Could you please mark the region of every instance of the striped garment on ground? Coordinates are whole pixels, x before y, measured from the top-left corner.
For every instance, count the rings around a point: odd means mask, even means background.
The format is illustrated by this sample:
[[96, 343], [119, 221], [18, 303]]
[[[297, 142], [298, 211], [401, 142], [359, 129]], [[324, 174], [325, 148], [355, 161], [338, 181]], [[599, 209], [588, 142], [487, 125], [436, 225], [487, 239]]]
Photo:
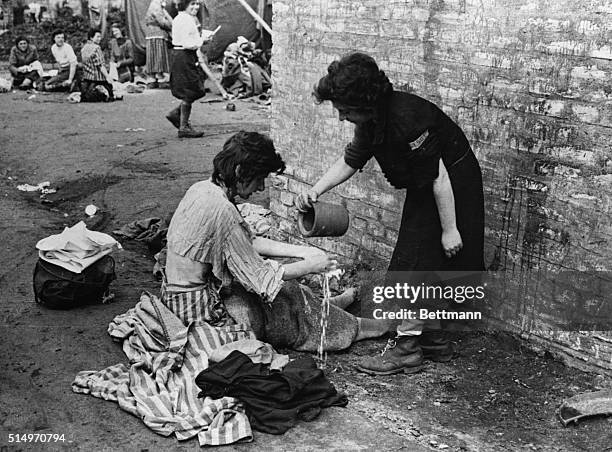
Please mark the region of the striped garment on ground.
[[217, 290], [210, 284], [199, 289], [184, 292], [168, 291], [164, 282], [161, 289], [161, 302], [171, 311], [186, 325], [197, 320], [205, 320], [207, 324], [214, 326], [221, 326], [229, 323], [233, 323]]
[[202, 320], [194, 320], [187, 326], [156, 297], [144, 291], [138, 304], [127, 312], [116, 317], [109, 326], [108, 332], [114, 340], [123, 342], [123, 349], [131, 365], [118, 364], [99, 371], [83, 371], [77, 375], [72, 385], [73, 392], [88, 394], [117, 402], [121, 408], [142, 419], [147, 426], [157, 433], [166, 436], [174, 434], [178, 440], [186, 440], [197, 435], [201, 445], [220, 445], [252, 440], [252, 431], [243, 406], [237, 399], [230, 397], [214, 400], [207, 398], [197, 398], [200, 391], [195, 384], [195, 377], [208, 366], [208, 357], [213, 350], [230, 342], [246, 339], [255, 339], [253, 332], [242, 323], [214, 328]]

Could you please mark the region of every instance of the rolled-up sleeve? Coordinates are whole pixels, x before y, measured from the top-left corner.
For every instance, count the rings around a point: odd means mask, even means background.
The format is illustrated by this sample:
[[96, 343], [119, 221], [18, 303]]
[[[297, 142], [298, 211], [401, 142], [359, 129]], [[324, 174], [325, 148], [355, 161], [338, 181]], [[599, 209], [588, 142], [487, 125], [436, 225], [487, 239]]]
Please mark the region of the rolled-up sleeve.
[[373, 156], [372, 139], [372, 134], [369, 125], [356, 125], [355, 127], [353, 139], [345, 148], [344, 160], [347, 165], [354, 169], [361, 170], [368, 161]]
[[412, 181], [417, 188], [424, 188], [433, 182], [439, 176], [439, 163], [441, 156], [441, 144], [437, 132], [425, 130], [414, 142], [409, 144], [411, 148], [411, 155]]
[[233, 277], [246, 289], [257, 294], [267, 303], [272, 303], [272, 302], [282, 287], [284, 271], [283, 267], [277, 262], [263, 259], [255, 250], [249, 237], [248, 232], [242, 225], [236, 224], [231, 230], [226, 240], [224, 248], [224, 256], [229, 270]]

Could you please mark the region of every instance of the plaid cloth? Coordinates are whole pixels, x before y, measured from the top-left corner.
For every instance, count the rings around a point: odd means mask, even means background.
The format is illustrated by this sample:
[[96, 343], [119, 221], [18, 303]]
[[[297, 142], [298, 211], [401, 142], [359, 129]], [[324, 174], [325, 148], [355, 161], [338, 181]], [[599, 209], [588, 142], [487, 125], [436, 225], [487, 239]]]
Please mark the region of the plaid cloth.
[[123, 364], [114, 365], [100, 371], [83, 371], [77, 375], [72, 385], [73, 391], [117, 402], [121, 408], [142, 419], [147, 426], [157, 433], [166, 436], [174, 434], [178, 440], [186, 440], [197, 435], [200, 445], [220, 445], [252, 440], [251, 428], [243, 406], [237, 399], [229, 397], [213, 400], [209, 398], [198, 398], [199, 389], [195, 384], [195, 377], [208, 367], [209, 357], [214, 350], [232, 342], [255, 338], [254, 334], [243, 324], [213, 327], [201, 320], [193, 321], [187, 326], [156, 297], [145, 292], [136, 306], [125, 313], [116, 317], [109, 325], [109, 333], [114, 340], [123, 342], [123, 349], [131, 364], [129, 368]]
[[101, 70], [105, 63], [102, 51], [99, 45], [95, 44], [91, 41], [87, 41], [81, 50], [81, 56], [83, 68], [82, 78], [86, 80], [99, 81], [106, 81], [106, 78]]

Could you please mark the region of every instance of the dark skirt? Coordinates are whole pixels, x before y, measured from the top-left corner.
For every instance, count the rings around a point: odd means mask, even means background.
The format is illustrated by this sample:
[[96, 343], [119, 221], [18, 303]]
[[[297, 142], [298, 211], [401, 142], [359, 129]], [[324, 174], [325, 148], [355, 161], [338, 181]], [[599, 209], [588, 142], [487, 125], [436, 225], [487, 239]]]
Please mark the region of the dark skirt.
[[442, 231], [437, 207], [431, 186], [422, 190], [408, 191], [404, 205], [398, 240], [389, 267], [389, 271], [453, 271], [457, 272], [470, 271], [480, 272], [484, 270], [483, 252], [484, 230], [484, 201], [481, 171], [477, 159], [469, 148], [465, 156], [447, 169], [453, 189], [455, 203], [456, 221], [463, 243], [463, 249], [452, 258], [446, 258], [441, 245]]
[[173, 49], [170, 76], [170, 82], [171, 92], [173, 96], [183, 101], [192, 102], [205, 96], [205, 88], [204, 84], [206, 76], [199, 64], [196, 51], [194, 50], [179, 50]]

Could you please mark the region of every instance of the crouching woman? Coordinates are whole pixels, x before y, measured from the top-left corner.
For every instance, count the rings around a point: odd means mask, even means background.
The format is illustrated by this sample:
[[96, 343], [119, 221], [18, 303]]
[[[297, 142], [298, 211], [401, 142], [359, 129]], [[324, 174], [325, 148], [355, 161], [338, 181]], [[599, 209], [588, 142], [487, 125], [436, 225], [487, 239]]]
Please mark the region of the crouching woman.
[[88, 33], [88, 39], [81, 51], [81, 57], [83, 68], [81, 87], [81, 101], [86, 102], [108, 102], [114, 100], [112, 80], [106, 67], [103, 53], [100, 47], [100, 43], [102, 39], [101, 32], [95, 29], [90, 29]]
[[18, 37], [15, 41], [15, 46], [11, 48], [9, 59], [9, 70], [13, 78], [13, 86], [20, 89], [24, 89], [37, 88], [36, 84], [40, 79], [42, 71], [42, 66], [39, 60], [38, 52], [35, 46], [31, 45], [26, 37]]
[[[214, 326], [224, 326], [242, 322], [253, 329], [258, 339], [271, 343], [274, 347], [287, 347], [302, 351], [316, 351], [320, 341], [321, 327], [321, 301], [306, 287], [291, 281], [310, 273], [319, 273], [336, 269], [337, 262], [316, 248], [294, 245], [253, 236], [234, 204], [234, 197], [248, 198], [252, 193], [264, 190], [264, 179], [272, 172], [280, 173], [285, 169], [285, 164], [269, 138], [256, 132], [239, 132], [230, 138], [213, 161], [214, 170], [211, 179], [196, 183], [185, 194], [173, 216], [168, 231], [168, 250], [164, 282], [162, 288], [162, 302], [186, 324], [196, 320], [203, 320]], [[384, 322], [358, 318], [344, 311], [342, 307], [352, 301], [355, 291], [350, 291], [331, 301], [341, 306], [330, 305], [327, 334], [327, 350], [342, 350], [357, 340], [379, 336], [387, 332], [388, 328]], [[266, 257], [297, 258], [295, 263], [281, 264]]]

